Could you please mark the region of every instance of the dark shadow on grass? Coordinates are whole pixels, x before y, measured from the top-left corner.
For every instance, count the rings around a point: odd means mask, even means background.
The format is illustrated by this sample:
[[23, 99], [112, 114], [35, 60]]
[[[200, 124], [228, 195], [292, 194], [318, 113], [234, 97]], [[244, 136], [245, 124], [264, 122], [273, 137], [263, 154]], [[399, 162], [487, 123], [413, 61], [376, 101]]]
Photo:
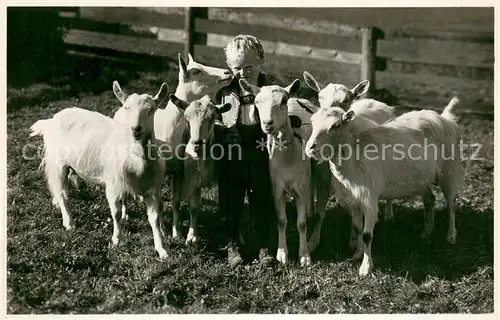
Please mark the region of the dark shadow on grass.
[[[448, 225], [448, 217], [445, 210], [435, 211], [435, 231], [428, 241], [422, 240], [420, 236], [423, 226], [423, 209], [411, 209], [407, 207], [399, 206], [394, 207], [395, 216], [393, 221], [384, 221], [383, 214], [383, 206], [379, 207], [379, 220], [374, 231], [374, 239], [372, 247], [372, 256], [376, 268], [384, 272], [410, 277], [416, 282], [422, 281], [428, 276], [434, 276], [447, 279], [455, 279], [474, 272], [480, 267], [493, 265], [493, 211], [477, 212], [470, 207], [459, 207], [456, 211], [457, 244], [453, 245], [446, 243], [446, 236]], [[342, 261], [350, 258], [352, 253], [349, 249], [349, 234], [351, 222], [346, 210], [339, 207], [327, 212], [322, 231], [321, 242], [316, 251], [312, 254], [313, 261]], [[291, 253], [298, 247], [298, 235], [295, 230], [289, 239], [289, 249]], [[360, 263], [354, 263], [357, 268]]]
[[406, 210], [402, 208], [397, 211], [395, 221], [388, 223], [381, 223], [375, 230], [380, 236], [375, 235], [374, 253], [374, 261], [379, 269], [403, 276], [407, 274], [416, 282], [422, 281], [429, 275], [447, 279], [456, 279], [474, 272], [480, 267], [493, 265], [493, 210], [488, 210], [484, 212], [476, 212], [472, 207], [458, 207], [456, 213], [457, 242], [453, 245], [446, 242], [446, 237], [448, 226], [448, 217], [445, 210], [436, 211], [435, 228], [433, 235], [429, 241], [420, 240], [420, 234], [423, 224], [423, 215], [421, 210]]
[[[450, 280], [459, 278], [474, 272], [480, 267], [493, 265], [493, 211], [477, 212], [471, 207], [459, 207], [456, 211], [457, 243], [453, 245], [446, 243], [448, 219], [445, 209], [435, 211], [435, 231], [428, 242], [419, 238], [423, 227], [423, 208], [415, 209], [398, 205], [394, 206], [395, 217], [393, 221], [384, 221], [383, 212], [384, 208], [381, 204], [378, 223], [375, 228], [372, 250], [375, 267], [382, 272], [410, 278], [416, 282], [424, 281], [427, 276], [434, 276]], [[313, 262], [342, 262], [351, 258], [352, 253], [349, 247], [350, 217], [345, 209], [339, 206], [335, 206], [327, 211], [322, 230], [321, 243], [312, 255]], [[200, 236], [204, 240], [205, 250], [224, 259], [226, 252], [221, 250], [226, 244], [225, 231], [225, 221], [217, 209], [203, 211], [199, 218]], [[246, 242], [242, 249], [243, 258], [249, 263], [256, 258], [259, 249], [256, 245], [256, 237], [264, 235], [258, 233], [258, 228], [252, 226], [247, 209], [243, 218], [242, 226]], [[287, 203], [288, 226], [287, 231], [287, 241], [290, 260], [297, 262], [298, 258], [299, 237], [296, 226], [296, 211], [293, 203]], [[318, 217], [309, 217], [308, 222], [308, 236], [309, 236]], [[271, 253], [275, 255], [277, 242], [272, 239], [277, 233], [270, 237]], [[359, 262], [353, 264], [354, 269], [359, 267]]]

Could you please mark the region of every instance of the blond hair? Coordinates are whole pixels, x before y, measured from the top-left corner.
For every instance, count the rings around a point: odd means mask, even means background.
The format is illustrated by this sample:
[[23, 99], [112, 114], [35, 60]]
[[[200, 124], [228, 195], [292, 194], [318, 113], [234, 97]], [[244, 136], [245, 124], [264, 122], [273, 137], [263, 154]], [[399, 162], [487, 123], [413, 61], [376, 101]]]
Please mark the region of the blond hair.
[[228, 57], [228, 53], [233, 52], [239, 57], [247, 54], [251, 54], [255, 57], [263, 62], [265, 60], [264, 55], [264, 50], [262, 45], [260, 41], [255, 37], [251, 35], [238, 35], [229, 42], [224, 50], [226, 55], [226, 60]]

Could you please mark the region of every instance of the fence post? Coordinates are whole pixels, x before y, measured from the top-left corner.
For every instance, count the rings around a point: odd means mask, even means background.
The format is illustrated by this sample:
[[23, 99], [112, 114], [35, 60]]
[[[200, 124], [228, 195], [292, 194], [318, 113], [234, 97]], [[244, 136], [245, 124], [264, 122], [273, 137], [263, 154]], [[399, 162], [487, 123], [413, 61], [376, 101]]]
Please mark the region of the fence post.
[[185, 49], [184, 56], [187, 57], [189, 52], [194, 58], [194, 48], [195, 44], [206, 44], [206, 34], [197, 34], [195, 30], [195, 22], [196, 18], [201, 18], [208, 19], [208, 8], [204, 7], [188, 7], [185, 11], [185, 23], [184, 27], [185, 35]]
[[376, 79], [375, 75], [376, 71], [376, 40], [377, 42], [376, 28], [372, 27], [365, 27], [361, 29], [362, 41], [362, 51], [361, 74], [361, 80], [369, 79], [370, 83], [370, 87], [366, 97], [371, 97], [376, 87]]

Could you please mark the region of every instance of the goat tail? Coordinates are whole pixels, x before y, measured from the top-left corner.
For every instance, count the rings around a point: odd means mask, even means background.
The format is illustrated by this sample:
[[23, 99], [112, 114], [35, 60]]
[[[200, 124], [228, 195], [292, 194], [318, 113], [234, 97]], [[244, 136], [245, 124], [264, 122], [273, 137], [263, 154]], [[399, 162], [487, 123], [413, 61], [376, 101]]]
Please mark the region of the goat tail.
[[[50, 119], [46, 119], [42, 120], [39, 120], [33, 124], [30, 128], [31, 133], [30, 133], [29, 137], [39, 136], [43, 137], [49, 128], [50, 123]], [[43, 151], [43, 156], [40, 164], [37, 171], [40, 172], [45, 168], [47, 162], [47, 158], [46, 147], [44, 144], [43, 148], [42, 153]]]
[[29, 136], [31, 137], [38, 136], [42, 136], [42, 138], [44, 133], [49, 127], [49, 125], [50, 119], [47, 119], [43, 120], [39, 120], [33, 124], [30, 128], [31, 132]]
[[454, 115], [453, 110], [458, 103], [460, 102], [459, 98], [455, 96], [455, 97], [452, 98], [441, 114], [441, 116], [456, 123], [457, 122], [457, 118], [455, 114]]

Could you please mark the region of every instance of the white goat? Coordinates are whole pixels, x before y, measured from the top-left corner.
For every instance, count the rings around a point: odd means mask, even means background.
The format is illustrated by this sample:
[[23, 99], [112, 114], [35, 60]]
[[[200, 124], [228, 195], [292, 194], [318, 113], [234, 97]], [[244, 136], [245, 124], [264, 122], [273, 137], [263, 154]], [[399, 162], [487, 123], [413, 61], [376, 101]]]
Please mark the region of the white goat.
[[[320, 242], [321, 229], [325, 217], [326, 207], [332, 188], [332, 178], [329, 171], [329, 167], [327, 162], [320, 162], [311, 158], [311, 212], [318, 215], [319, 219], [316, 224], [308, 242], [308, 247], [310, 252], [314, 251]], [[303, 144], [308, 140], [312, 132], [311, 116], [320, 108], [310, 100], [302, 98], [296, 98], [290, 97], [287, 102], [288, 113], [294, 133], [302, 138]]]
[[[306, 83], [310, 88], [318, 92], [318, 100], [322, 108], [339, 107], [346, 111], [350, 110], [354, 111], [357, 117], [362, 116], [372, 120], [379, 124], [389, 121], [395, 117], [395, 108], [374, 99], [363, 99], [360, 97], [367, 93], [370, 85], [368, 80], [361, 81], [351, 89], [342, 84], [337, 84], [329, 83], [326, 87], [320, 83], [308, 72], [304, 70], [303, 76]], [[392, 200], [386, 200], [386, 210], [384, 216], [386, 220], [393, 220], [393, 211]], [[351, 229], [351, 235], [353, 230], [355, 229]]]
[[[410, 197], [419, 195], [423, 197], [426, 217], [422, 236], [428, 236], [433, 228], [433, 213], [434, 197], [431, 190], [431, 184], [438, 184], [445, 195], [449, 217], [448, 242], [454, 243], [456, 238], [454, 206], [454, 197], [464, 181], [459, 147], [461, 132], [452, 113], [453, 108], [458, 102], [458, 98], [453, 98], [441, 115], [433, 111], [427, 110], [409, 112], [400, 116], [393, 121], [380, 125], [375, 125], [364, 117], [356, 117], [353, 111], [345, 111], [338, 107], [322, 108], [312, 116], [313, 132], [306, 146], [307, 156], [327, 158], [334, 177], [334, 186], [338, 200], [349, 209], [355, 227], [358, 233], [358, 249], [353, 258], [360, 258], [363, 254], [363, 260], [359, 270], [361, 276], [367, 275], [372, 269], [371, 247], [374, 226], [377, 220], [377, 204], [379, 199], [390, 199]], [[373, 158], [366, 155], [367, 148], [371, 146], [383, 154]], [[353, 150], [363, 150], [361, 157], [351, 155]], [[346, 157], [344, 147], [348, 147], [350, 154]], [[434, 153], [429, 157], [430, 147], [434, 147]]]
[[[160, 152], [166, 163], [166, 172], [171, 173], [177, 170], [182, 166], [185, 149], [185, 145], [188, 139], [188, 125], [183, 115], [184, 111], [180, 109], [173, 103], [169, 100], [164, 109], [158, 108], [155, 114], [155, 133]], [[188, 56], [188, 63], [178, 54], [179, 71], [178, 80], [178, 85], [174, 94], [179, 99], [189, 102], [199, 99], [206, 95], [213, 95], [222, 88], [228, 85], [232, 79], [232, 75], [229, 70], [204, 65], [195, 61], [189, 53]], [[172, 233], [174, 238], [179, 237], [178, 222], [176, 219], [179, 215], [174, 206], [174, 217]], [[115, 114], [114, 119], [120, 122], [124, 121], [124, 110], [120, 109]], [[123, 213], [125, 208], [123, 205]]]
[[[214, 153], [214, 124], [217, 116], [230, 110], [231, 106], [229, 103], [222, 105], [214, 105], [208, 96], [190, 103], [180, 99], [174, 95], [170, 95], [170, 99], [180, 110], [184, 110], [184, 116], [189, 125], [189, 131], [190, 137], [185, 150], [187, 155], [184, 159], [182, 170], [175, 171], [173, 178], [173, 197], [172, 202], [174, 217], [174, 223], [178, 223], [179, 219], [178, 216], [181, 198], [187, 200], [190, 206], [190, 227], [186, 240], [186, 244], [197, 242], [198, 238], [197, 225], [197, 217], [200, 209], [201, 191], [202, 187], [212, 187], [216, 182], [216, 159], [218, 155]], [[179, 225], [174, 225], [174, 230], [179, 228]]]
[[[294, 196], [297, 207], [297, 226], [299, 233], [299, 256], [301, 265], [306, 266], [311, 264], [311, 260], [307, 240], [307, 215], [311, 213], [311, 160], [305, 156], [301, 139], [297, 138], [293, 131], [291, 120], [288, 116], [287, 102], [291, 94], [295, 93], [300, 87], [300, 80], [296, 79], [292, 84], [285, 88], [275, 85], [260, 87], [254, 86], [241, 79], [240, 84], [243, 89], [255, 95], [255, 104], [258, 110], [262, 130], [267, 134], [267, 147], [270, 159], [270, 171], [275, 201], [278, 212], [278, 226], [279, 234], [277, 256], [278, 261], [286, 263], [288, 259], [288, 251], [286, 241], [286, 227], [287, 223], [286, 210], [286, 192]], [[314, 241], [319, 241], [320, 227]]]
[[74, 228], [74, 223], [67, 208], [67, 198], [69, 179], [68, 175], [70, 169], [83, 179], [91, 183], [105, 185], [106, 195], [113, 220], [113, 234], [111, 240], [113, 245], [118, 245], [120, 234], [120, 203], [125, 196], [139, 196], [146, 203], [148, 219], [153, 231], [154, 245], [161, 259], [168, 256], [163, 243], [164, 229], [160, 215], [162, 206], [161, 191], [165, 168], [164, 163], [158, 156], [155, 143], [154, 124], [154, 112], [161, 101], [167, 97], [168, 85], [164, 82], [155, 97], [145, 94], [125, 94], [115, 80], [113, 84], [113, 91], [123, 105], [125, 124], [119, 123], [102, 114], [74, 107], [65, 109], [57, 113], [50, 119], [40, 120], [31, 126], [31, 136], [42, 136], [44, 141], [44, 157], [41, 164], [44, 168], [49, 188], [53, 198], [52, 202], [61, 210], [64, 227], [69, 230]]
[[372, 99], [361, 98], [361, 96], [367, 93], [371, 83], [367, 80], [362, 81], [351, 89], [348, 89], [344, 84], [336, 84], [330, 83], [326, 86], [324, 86], [318, 82], [316, 80], [309, 72], [305, 71], [303, 74], [306, 84], [314, 90], [318, 92], [318, 98], [321, 108], [339, 107], [346, 111], [349, 109], [354, 111], [358, 117], [361, 115], [381, 124], [393, 118], [394, 116], [395, 108], [390, 106], [382, 102]]

